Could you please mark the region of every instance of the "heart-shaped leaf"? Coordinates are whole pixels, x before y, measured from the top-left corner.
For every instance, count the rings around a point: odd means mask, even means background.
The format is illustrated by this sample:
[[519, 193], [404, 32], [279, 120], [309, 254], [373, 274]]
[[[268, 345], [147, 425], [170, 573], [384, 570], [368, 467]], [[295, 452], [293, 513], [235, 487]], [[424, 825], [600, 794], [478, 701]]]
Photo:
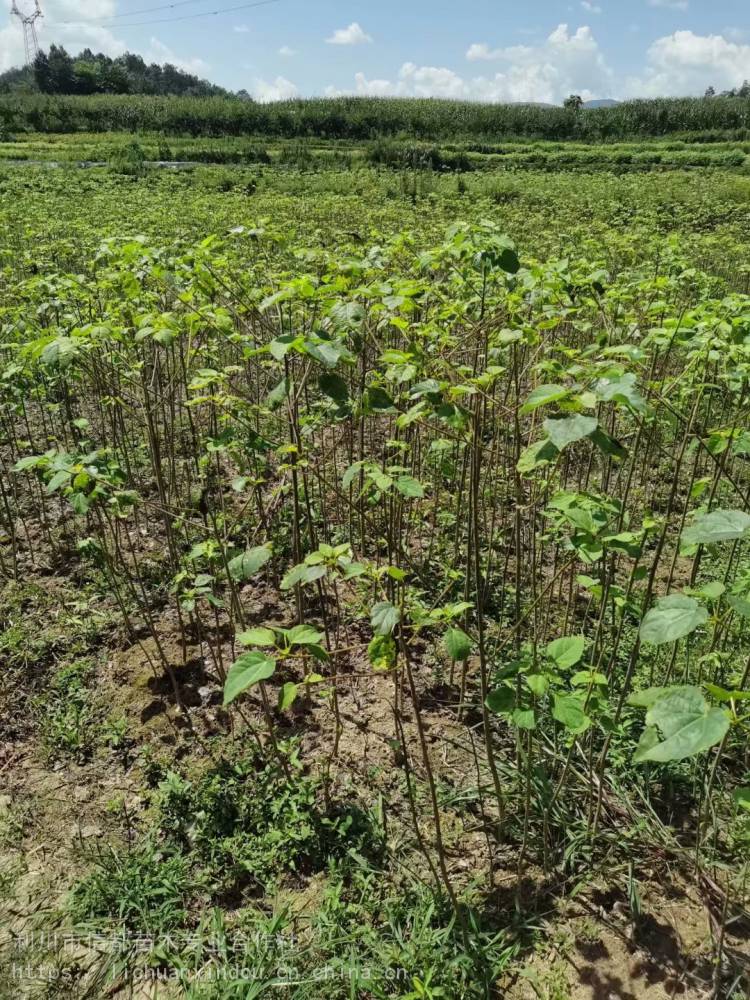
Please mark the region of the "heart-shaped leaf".
[[400, 613], [399, 609], [389, 602], [379, 602], [372, 607], [371, 612], [371, 623], [374, 633], [382, 636], [391, 634], [400, 620]]
[[[647, 734], [651, 729], [651, 734], [642, 736], [634, 757], [636, 763], [646, 761], [662, 762], [677, 761], [693, 756], [720, 743], [729, 729], [730, 721], [728, 715], [720, 708], [710, 707], [699, 689], [691, 686], [676, 686], [666, 689], [649, 707], [646, 717]], [[654, 739], [653, 733], [658, 730], [662, 737], [662, 743]]]
[[274, 674], [276, 667], [276, 660], [260, 651], [252, 651], [242, 655], [231, 665], [224, 688], [224, 706], [228, 705], [242, 693], [250, 687], [269, 678]]
[[232, 579], [239, 582], [249, 579], [265, 565], [271, 557], [272, 553], [270, 546], [259, 546], [247, 550], [229, 561], [228, 566]]
[[585, 713], [583, 700], [573, 695], [557, 695], [554, 699], [554, 704], [552, 713], [553, 718], [574, 734], [579, 734], [585, 732], [591, 724], [591, 720]]
[[693, 598], [683, 594], [673, 594], [659, 599], [655, 606], [645, 615], [640, 627], [640, 637], [643, 642], [654, 645], [673, 642], [689, 634], [708, 620], [708, 610]]
[[715, 510], [697, 517], [691, 526], [684, 530], [681, 537], [682, 546], [690, 546], [700, 544], [711, 544], [722, 541], [738, 539], [742, 537], [750, 527], [750, 515], [740, 510]]
[[597, 419], [580, 414], [576, 414], [568, 417], [544, 420], [544, 429], [553, 445], [560, 451], [569, 445], [587, 437], [595, 431], [598, 425]]
[[550, 657], [561, 670], [570, 668], [579, 662], [583, 655], [585, 647], [585, 636], [578, 636], [564, 637], [550, 642], [545, 649], [546, 655]]

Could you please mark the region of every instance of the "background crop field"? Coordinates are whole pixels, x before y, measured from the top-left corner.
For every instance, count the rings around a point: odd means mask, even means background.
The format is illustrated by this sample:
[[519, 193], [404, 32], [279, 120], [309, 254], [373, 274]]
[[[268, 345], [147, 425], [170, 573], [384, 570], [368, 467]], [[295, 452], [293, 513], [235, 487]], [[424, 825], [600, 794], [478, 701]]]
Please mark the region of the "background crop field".
[[[416, 102], [411, 114], [435, 127], [415, 140], [345, 128], [345, 136], [207, 135], [204, 127], [159, 133], [155, 102], [139, 104], [142, 132], [25, 130], [41, 111], [90, 128], [88, 104], [59, 98], [16, 107], [0, 151], [0, 997], [247, 997], [584, 999], [750, 997], [748, 931], [750, 620], [750, 398], [750, 179], [737, 99], [708, 143], [692, 117], [676, 136], [637, 138], [635, 110], [610, 145], [585, 136], [491, 138], [480, 113], [460, 137], [443, 124], [451, 106]], [[120, 102], [91, 99], [114, 117]]]

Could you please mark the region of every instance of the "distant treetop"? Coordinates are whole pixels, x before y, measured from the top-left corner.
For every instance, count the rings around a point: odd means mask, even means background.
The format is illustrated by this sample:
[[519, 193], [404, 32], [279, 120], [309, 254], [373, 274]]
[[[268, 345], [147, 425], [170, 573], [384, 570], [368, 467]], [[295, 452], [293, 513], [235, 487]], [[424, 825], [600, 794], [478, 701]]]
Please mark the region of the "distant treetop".
[[170, 64], [147, 64], [140, 55], [127, 53], [114, 59], [102, 53], [94, 53], [88, 47], [72, 58], [63, 47], [52, 44], [48, 53], [40, 50], [31, 68], [10, 70], [0, 76], [0, 91], [37, 91], [47, 94], [76, 95], [107, 94], [140, 94], [162, 96], [170, 95], [203, 97], [229, 95], [226, 90]]

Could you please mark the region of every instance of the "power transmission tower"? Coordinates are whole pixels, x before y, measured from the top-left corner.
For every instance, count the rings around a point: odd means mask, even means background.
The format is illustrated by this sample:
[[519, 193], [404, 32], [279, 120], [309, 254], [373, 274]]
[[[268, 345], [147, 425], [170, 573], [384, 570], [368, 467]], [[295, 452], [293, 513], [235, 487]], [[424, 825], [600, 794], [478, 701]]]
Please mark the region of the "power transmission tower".
[[22, 11], [18, 6], [16, 0], [11, 0], [11, 14], [18, 17], [23, 27], [26, 65], [30, 65], [34, 60], [39, 50], [38, 38], [36, 28], [36, 21], [43, 16], [40, 4], [40, 0], [34, 0], [34, 9], [29, 13]]

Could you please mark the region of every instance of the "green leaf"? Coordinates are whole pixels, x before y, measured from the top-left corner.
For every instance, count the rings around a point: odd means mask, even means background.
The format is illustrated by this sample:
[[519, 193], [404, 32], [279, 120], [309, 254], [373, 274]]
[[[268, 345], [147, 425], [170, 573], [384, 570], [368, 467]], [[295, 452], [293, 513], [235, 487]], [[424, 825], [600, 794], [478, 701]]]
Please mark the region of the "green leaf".
[[391, 669], [396, 665], [397, 653], [396, 644], [392, 637], [388, 635], [376, 635], [371, 641], [368, 646], [368, 656], [373, 669], [377, 671], [387, 671]]
[[287, 642], [290, 646], [299, 645], [308, 645], [319, 644], [323, 637], [322, 633], [310, 626], [306, 625], [298, 625], [290, 629], [284, 631], [284, 636]]
[[267, 404], [272, 411], [279, 408], [286, 398], [289, 391], [289, 384], [287, 379], [283, 378], [274, 389], [270, 391], [267, 397]]
[[536, 717], [533, 709], [515, 709], [511, 715], [511, 720], [519, 729], [532, 730], [536, 728]]
[[565, 399], [569, 395], [569, 390], [563, 386], [552, 384], [546, 384], [538, 387], [531, 392], [528, 398], [519, 411], [522, 414], [529, 413], [540, 407]]
[[79, 351], [79, 344], [73, 339], [66, 337], [58, 337], [46, 346], [41, 353], [41, 362], [45, 365], [51, 368], [56, 368], [65, 369], [72, 363]]
[[395, 410], [395, 405], [391, 397], [382, 389], [378, 387], [369, 387], [365, 393], [365, 406], [368, 411], [385, 412]]
[[556, 460], [559, 454], [558, 450], [550, 440], [545, 438], [527, 447], [521, 454], [517, 463], [517, 470], [523, 475], [528, 475], [538, 468], [550, 464]]
[[284, 711], [291, 707], [296, 699], [298, 692], [298, 685], [292, 682], [286, 682], [279, 691], [278, 702], [278, 707], [280, 711]]
[[579, 734], [585, 732], [591, 724], [591, 720], [584, 711], [584, 702], [579, 698], [573, 695], [555, 695], [552, 713], [553, 718], [574, 734]]
[[89, 508], [89, 501], [85, 494], [80, 492], [76, 492], [69, 497], [71, 505], [75, 514], [82, 516], [86, 514]]
[[750, 618], [750, 600], [737, 595], [729, 594], [726, 596], [726, 600], [730, 607], [741, 617]]
[[549, 687], [549, 680], [542, 674], [536, 673], [538, 674], [530, 674], [525, 677], [527, 685], [537, 699], [544, 696]]
[[644, 737], [634, 756], [635, 762], [650, 761], [661, 762], [678, 761], [695, 755], [721, 742], [730, 727], [729, 717], [722, 709], [709, 706], [699, 689], [687, 686], [676, 686], [668, 689], [653, 702], [646, 715], [646, 728], [657, 727], [663, 738], [663, 742], [654, 743], [651, 737], [644, 741]]
[[310, 565], [306, 563], [301, 563], [291, 568], [283, 577], [281, 583], [281, 590], [284, 591], [291, 589], [298, 584], [307, 584], [315, 581], [326, 575], [327, 570], [325, 565]]
[[733, 792], [733, 800], [737, 806], [749, 812], [750, 812], [750, 787], [745, 786], [736, 788]]
[[693, 598], [683, 594], [672, 594], [658, 600], [655, 606], [645, 616], [640, 626], [640, 637], [643, 642], [653, 645], [673, 642], [689, 634], [707, 621], [709, 616], [707, 609]]
[[604, 687], [608, 686], [608, 680], [606, 676], [600, 672], [596, 672], [591, 670], [580, 670], [571, 679], [571, 686], [576, 687], [584, 687], [595, 686]]
[[271, 647], [275, 645], [276, 641], [275, 633], [272, 629], [264, 627], [255, 627], [237, 635], [237, 639], [242, 645], [251, 646]]
[[330, 398], [340, 406], [346, 404], [349, 399], [349, 394], [347, 385], [344, 379], [335, 373], [327, 372], [320, 375], [318, 381], [319, 387], [322, 393]]
[[647, 755], [659, 742], [659, 735], [656, 727], [648, 727], [643, 730], [633, 757], [634, 762], [638, 763], [648, 758]]
[[276, 660], [260, 651], [253, 651], [242, 655], [231, 665], [224, 688], [224, 706], [228, 705], [242, 693], [250, 687], [269, 678], [274, 674], [276, 667]]
[[71, 473], [65, 470], [59, 470], [49, 481], [46, 486], [46, 493], [52, 493], [59, 489], [62, 485], [68, 485], [71, 479]]
[[490, 692], [489, 692], [485, 700], [485, 704], [489, 711], [499, 715], [509, 714], [513, 711], [515, 704], [515, 691], [509, 687], [502, 687]]
[[551, 658], [560, 669], [566, 669], [570, 668], [579, 662], [583, 655], [585, 647], [585, 636], [564, 637], [550, 642], [545, 649], [546, 655]]
[[599, 399], [606, 402], [613, 401], [626, 404], [633, 411], [643, 413], [646, 409], [646, 403], [643, 397], [636, 388], [636, 376], [632, 373], [626, 373], [615, 379], [603, 378], [598, 381], [594, 388], [596, 394]]
[[424, 488], [418, 480], [408, 475], [403, 475], [398, 477], [395, 483], [397, 489], [404, 497], [411, 498], [423, 498], [425, 494]]
[[355, 478], [360, 472], [364, 462], [358, 461], [349, 466], [342, 477], [342, 485], [345, 490], [349, 488]]
[[544, 421], [543, 427], [553, 445], [560, 451], [569, 445], [587, 437], [595, 431], [598, 425], [597, 418], [576, 414], [568, 417], [548, 419]]
[[684, 530], [681, 537], [682, 546], [689, 546], [701, 544], [712, 544], [717, 542], [742, 538], [750, 526], [750, 515], [740, 510], [715, 510], [709, 513], [697, 517], [691, 526]]
[[707, 703], [699, 688], [684, 685], [669, 687], [650, 707], [647, 712], [646, 721], [647, 726], [657, 726], [666, 739], [685, 727], [689, 723], [705, 714], [708, 708]]
[[593, 443], [606, 455], [621, 461], [626, 458], [628, 454], [627, 449], [616, 440], [606, 433], [601, 428], [597, 427], [590, 436]]
[[379, 602], [372, 607], [371, 612], [371, 623], [374, 633], [382, 636], [391, 634], [400, 620], [400, 610], [389, 602]]
[[658, 698], [671, 689], [668, 687], [651, 687], [642, 691], [629, 695], [628, 704], [634, 707], [641, 708], [650, 708]]
[[300, 563], [289, 569], [282, 579], [280, 587], [283, 592], [290, 589], [303, 581], [308, 568], [305, 563]]
[[737, 689], [729, 690], [711, 683], [705, 683], [704, 686], [709, 693], [719, 702], [741, 701], [746, 701], [750, 700], [750, 691], [745, 691]]
[[469, 636], [462, 630], [458, 628], [450, 628], [445, 634], [443, 641], [446, 651], [453, 661], [462, 661], [466, 660], [470, 653], [472, 644]]
[[229, 561], [228, 566], [231, 577], [236, 581], [244, 581], [255, 575], [271, 558], [272, 552], [270, 546], [259, 546], [247, 550]]

